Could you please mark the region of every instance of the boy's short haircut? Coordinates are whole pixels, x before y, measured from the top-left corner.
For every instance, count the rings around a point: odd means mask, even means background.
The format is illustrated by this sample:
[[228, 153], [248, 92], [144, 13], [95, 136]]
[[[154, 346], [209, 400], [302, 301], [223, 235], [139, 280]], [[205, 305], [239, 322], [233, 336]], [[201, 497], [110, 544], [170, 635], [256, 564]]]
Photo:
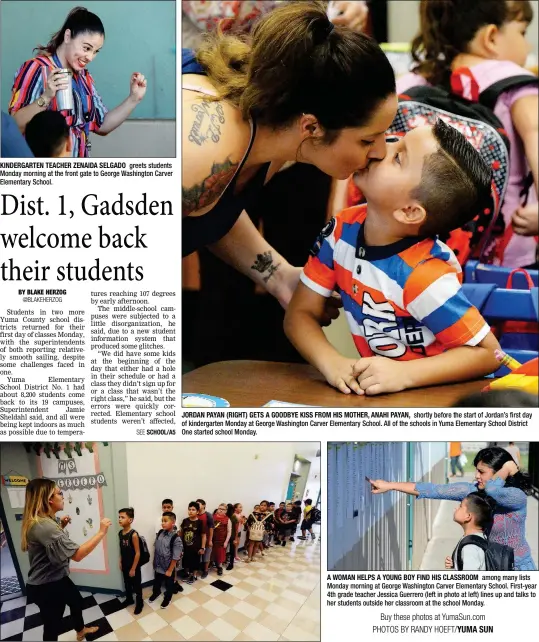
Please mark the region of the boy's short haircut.
[[170, 504], [173, 505], [173, 500], [167, 498], [162, 500], [162, 505], [166, 504]]
[[420, 183], [410, 194], [423, 205], [426, 211], [426, 219], [419, 231], [421, 235], [432, 236], [444, 234], [461, 227], [475, 218], [482, 210], [489, 208], [494, 216], [491, 192], [492, 172], [488, 164], [459, 131], [438, 119], [431, 130], [439, 146], [438, 151], [425, 158]]
[[310, 499], [306, 499], [305, 502], [306, 505], [312, 505], [312, 499], [308, 498]]
[[301, 500], [297, 500], [292, 503], [296, 506], [301, 506], [301, 502], [302, 504]]
[[128, 518], [134, 519], [134, 508], [130, 507], [126, 508], [123, 508], [118, 511], [118, 514], [124, 513], [126, 514]]
[[168, 511], [163, 513], [162, 517], [167, 517], [173, 521], [176, 521], [176, 514], [170, 511]]
[[28, 123], [25, 129], [25, 137], [28, 144], [35, 157], [39, 158], [56, 157], [60, 155], [65, 144], [70, 135], [70, 131], [65, 119], [61, 113], [56, 111], [46, 110], [35, 115]]
[[193, 501], [189, 503], [188, 508], [194, 507], [197, 509], [197, 513], [200, 509], [200, 504], [197, 502]]
[[492, 525], [495, 502], [489, 496], [475, 492], [466, 496], [465, 498], [468, 511], [474, 516], [475, 524], [484, 531], [489, 531]]
[[269, 502], [266, 500], [261, 500], [260, 504], [265, 503], [267, 505], [269, 505]]
[[205, 506], [206, 506], [206, 502], [202, 499], [197, 499], [196, 501], [199, 505], [202, 504]]

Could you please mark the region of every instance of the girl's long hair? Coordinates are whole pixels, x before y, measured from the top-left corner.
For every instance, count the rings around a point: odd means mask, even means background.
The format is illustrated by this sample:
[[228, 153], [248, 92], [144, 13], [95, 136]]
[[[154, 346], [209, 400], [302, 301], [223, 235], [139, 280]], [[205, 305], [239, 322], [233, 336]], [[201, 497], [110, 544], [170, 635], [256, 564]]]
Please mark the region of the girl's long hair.
[[33, 50], [43, 55], [54, 55], [64, 40], [64, 36], [67, 29], [69, 29], [73, 38], [82, 33], [96, 33], [105, 36], [105, 32], [103, 24], [99, 17], [85, 8], [79, 6], [72, 9], [67, 16], [65, 21], [59, 31], [52, 35], [47, 45], [39, 45]]
[[[509, 452], [503, 448], [497, 446], [493, 446], [480, 450], [475, 457], [473, 463], [476, 468], [480, 462], [497, 472], [502, 468], [505, 463], [515, 461]], [[511, 487], [518, 488], [528, 495], [531, 491], [531, 483], [528, 475], [519, 471], [514, 475], [508, 477], [505, 481], [505, 487]]]
[[423, 76], [430, 84], [447, 86], [450, 80], [452, 63], [458, 54], [467, 52], [470, 43], [481, 28], [491, 24], [500, 28], [507, 23], [516, 20], [531, 23], [533, 16], [533, 10], [529, 0], [420, 0], [420, 25], [419, 32], [411, 42], [411, 52], [414, 63], [413, 70]]
[[55, 482], [51, 480], [43, 478], [37, 478], [30, 481], [26, 488], [21, 537], [21, 548], [25, 553], [28, 549], [28, 534], [32, 526], [42, 519], [50, 518], [54, 517], [50, 508], [49, 501], [54, 493], [56, 486]]

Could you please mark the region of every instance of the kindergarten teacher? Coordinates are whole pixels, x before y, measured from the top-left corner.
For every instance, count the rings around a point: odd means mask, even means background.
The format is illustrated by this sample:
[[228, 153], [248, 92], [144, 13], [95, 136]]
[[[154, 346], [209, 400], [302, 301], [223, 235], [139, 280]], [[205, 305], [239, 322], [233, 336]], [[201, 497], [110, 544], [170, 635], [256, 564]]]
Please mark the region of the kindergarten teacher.
[[[16, 73], [8, 112], [14, 117], [22, 133], [30, 120], [37, 114], [48, 109], [60, 111], [57, 100], [57, 92], [72, 87], [74, 109], [61, 110], [70, 129], [73, 157], [89, 157], [91, 146], [89, 136], [91, 132], [104, 136], [120, 126], [128, 117], [145, 95], [147, 84], [144, 76], [138, 72], [131, 75], [129, 96], [117, 107], [108, 112], [96, 89], [94, 81], [86, 68], [103, 47], [105, 34], [103, 25], [98, 16], [81, 7], [76, 7], [68, 15], [61, 29], [53, 35], [47, 46], [36, 46], [37, 56], [25, 62]], [[67, 68], [72, 76], [61, 72]]]
[[85, 627], [82, 612], [82, 598], [80, 592], [69, 577], [69, 561], [79, 562], [91, 553], [105, 537], [112, 522], [106, 518], [101, 520], [99, 532], [81, 546], [70, 539], [64, 529], [71, 521], [68, 515], [57, 521], [54, 514], [64, 509], [63, 493], [51, 479], [37, 478], [30, 481], [26, 488], [25, 501], [21, 537], [21, 549], [28, 552], [30, 566], [27, 583], [28, 602], [35, 602], [39, 608], [44, 627], [43, 640], [50, 641], [58, 640], [58, 635], [64, 632], [62, 622], [66, 605], [70, 606], [71, 620], [77, 634], [76, 639], [80, 642], [98, 631], [98, 627]]

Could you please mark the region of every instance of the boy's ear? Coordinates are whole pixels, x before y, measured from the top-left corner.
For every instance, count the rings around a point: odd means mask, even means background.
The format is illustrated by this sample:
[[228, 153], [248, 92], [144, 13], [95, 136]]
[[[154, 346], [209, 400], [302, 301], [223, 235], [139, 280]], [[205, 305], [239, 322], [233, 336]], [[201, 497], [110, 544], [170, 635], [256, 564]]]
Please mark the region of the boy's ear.
[[397, 222], [406, 225], [421, 226], [426, 220], [427, 216], [425, 208], [417, 201], [412, 201], [410, 204], [393, 212], [393, 216]]

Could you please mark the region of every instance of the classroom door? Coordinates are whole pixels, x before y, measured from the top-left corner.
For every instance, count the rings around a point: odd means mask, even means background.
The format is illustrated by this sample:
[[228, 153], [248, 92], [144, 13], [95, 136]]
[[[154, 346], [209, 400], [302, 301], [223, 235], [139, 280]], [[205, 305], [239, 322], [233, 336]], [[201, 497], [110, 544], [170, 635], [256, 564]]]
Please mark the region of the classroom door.
[[2, 602], [23, 596], [18, 577], [21, 573], [17, 573], [16, 562], [12, 554], [10, 547], [10, 543], [11, 539], [7, 531], [7, 527], [0, 517], [0, 602]]

